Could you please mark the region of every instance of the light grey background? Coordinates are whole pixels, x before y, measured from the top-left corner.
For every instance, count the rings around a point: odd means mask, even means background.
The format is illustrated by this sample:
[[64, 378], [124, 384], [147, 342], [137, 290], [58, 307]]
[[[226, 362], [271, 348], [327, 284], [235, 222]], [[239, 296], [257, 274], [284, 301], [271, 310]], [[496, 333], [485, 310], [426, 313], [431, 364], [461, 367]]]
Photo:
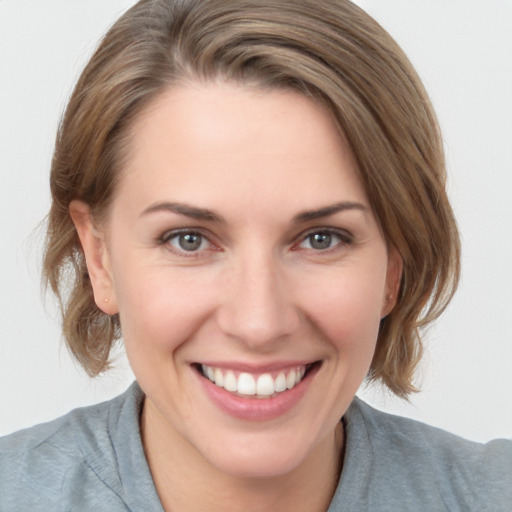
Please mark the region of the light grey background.
[[[455, 300], [427, 337], [427, 353], [417, 380], [424, 390], [407, 404], [374, 389], [362, 389], [360, 394], [378, 407], [422, 420], [471, 439], [484, 440], [499, 436], [512, 437], [512, 40], [512, 0], [361, 0], [357, 2], [382, 23], [404, 48], [424, 80], [440, 119], [445, 141], [450, 175], [449, 188], [463, 238], [463, 281]], [[105, 377], [90, 381], [72, 362], [60, 339], [57, 311], [51, 299], [43, 305], [39, 284], [42, 231], [36, 229], [49, 207], [48, 172], [57, 123], [71, 89], [85, 61], [108, 26], [133, 0], [0, 0], [0, 434], [54, 418], [77, 406], [98, 402], [122, 392], [133, 378], [121, 354], [117, 368]]]

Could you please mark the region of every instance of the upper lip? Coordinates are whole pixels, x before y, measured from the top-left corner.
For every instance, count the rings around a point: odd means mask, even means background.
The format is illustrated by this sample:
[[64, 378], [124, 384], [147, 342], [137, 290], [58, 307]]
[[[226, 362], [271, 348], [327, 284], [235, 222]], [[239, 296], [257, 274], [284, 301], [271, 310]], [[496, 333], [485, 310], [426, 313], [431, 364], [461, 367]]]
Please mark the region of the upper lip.
[[193, 363], [199, 365], [204, 365], [216, 368], [241, 372], [254, 373], [258, 373], [273, 372], [301, 366], [307, 366], [319, 361], [317, 360], [310, 359], [308, 360], [278, 361], [262, 364], [257, 364], [244, 362], [203, 360]]

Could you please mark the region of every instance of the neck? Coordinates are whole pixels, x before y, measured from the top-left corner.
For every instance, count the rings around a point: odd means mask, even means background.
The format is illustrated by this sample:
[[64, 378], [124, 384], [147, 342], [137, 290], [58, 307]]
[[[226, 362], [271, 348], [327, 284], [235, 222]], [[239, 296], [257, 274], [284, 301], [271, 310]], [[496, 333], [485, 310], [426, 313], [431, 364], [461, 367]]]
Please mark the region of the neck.
[[344, 439], [342, 423], [317, 446], [299, 466], [286, 474], [270, 477], [250, 478], [235, 476], [221, 471], [213, 466], [188, 444], [186, 440], [175, 431], [171, 431], [158, 419], [158, 412], [152, 411], [145, 402], [141, 419], [142, 438], [145, 452], [158, 495], [166, 512], [178, 511], [183, 512], [236, 512], [243, 510], [250, 512], [267, 512], [272, 509], [282, 512], [323, 512], [327, 510], [337, 485], [341, 468]]

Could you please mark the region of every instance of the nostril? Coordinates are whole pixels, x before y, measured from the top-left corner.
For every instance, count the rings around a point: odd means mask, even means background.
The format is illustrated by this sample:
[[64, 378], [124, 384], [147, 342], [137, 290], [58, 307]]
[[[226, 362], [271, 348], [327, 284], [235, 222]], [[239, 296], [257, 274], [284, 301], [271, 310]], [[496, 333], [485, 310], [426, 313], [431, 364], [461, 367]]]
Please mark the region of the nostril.
[[298, 314], [284, 304], [269, 304], [249, 307], [242, 301], [219, 310], [217, 320], [220, 329], [224, 334], [238, 339], [242, 342], [253, 347], [263, 346], [277, 342], [295, 332], [299, 325]]

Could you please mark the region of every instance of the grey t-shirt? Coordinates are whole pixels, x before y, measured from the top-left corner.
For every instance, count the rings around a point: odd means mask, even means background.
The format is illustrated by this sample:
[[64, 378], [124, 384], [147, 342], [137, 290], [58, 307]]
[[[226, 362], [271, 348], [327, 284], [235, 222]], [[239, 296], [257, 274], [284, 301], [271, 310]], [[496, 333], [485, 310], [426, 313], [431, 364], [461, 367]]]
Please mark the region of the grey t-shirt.
[[[500, 440], [483, 445], [463, 440], [458, 437], [420, 423], [377, 411], [356, 398], [343, 418], [346, 428], [346, 450], [341, 478], [328, 512], [433, 511], [512, 511], [512, 441]], [[82, 511], [109, 512], [126, 511], [163, 512], [145, 457], [139, 433], [139, 417], [143, 394], [136, 382], [123, 395], [102, 404], [76, 410], [57, 420], [15, 433], [0, 439], [0, 511]]]

